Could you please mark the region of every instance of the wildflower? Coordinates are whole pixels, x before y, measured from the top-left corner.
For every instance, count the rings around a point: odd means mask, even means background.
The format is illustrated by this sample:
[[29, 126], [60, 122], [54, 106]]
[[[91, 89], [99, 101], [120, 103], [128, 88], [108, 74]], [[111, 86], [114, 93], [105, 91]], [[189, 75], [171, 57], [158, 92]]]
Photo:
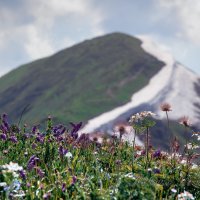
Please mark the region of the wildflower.
[[61, 145], [59, 148], [59, 152], [60, 156], [63, 156], [67, 154], [68, 153], [68, 149], [64, 149]]
[[182, 159], [180, 163], [181, 164], [185, 165], [187, 162], [185, 159]]
[[197, 169], [198, 167], [198, 165], [193, 163], [191, 169]]
[[78, 133], [77, 133], [80, 129], [82, 125], [82, 122], [78, 123], [79, 124], [75, 124], [71, 122], [70, 123], [70, 124], [73, 128], [70, 134], [70, 135], [76, 139], [78, 138]]
[[31, 157], [28, 162], [27, 167], [27, 168], [30, 172], [35, 166], [37, 162], [38, 160], [39, 162], [39, 158], [34, 155], [32, 156]]
[[130, 120], [129, 121], [130, 123], [137, 122], [141, 119], [141, 117], [139, 113], [134, 114], [136, 115], [131, 116]]
[[4, 187], [3, 188], [7, 186], [7, 183], [5, 182], [0, 182], [0, 187]]
[[14, 172], [18, 171], [23, 170], [23, 167], [19, 166], [18, 163], [9, 162], [11, 163], [0, 166], [4, 169], [6, 169], [10, 172]]
[[42, 169], [38, 167], [34, 168], [36, 169], [36, 172], [39, 177], [42, 178], [44, 177], [45, 173], [46, 172], [42, 171]]
[[163, 103], [163, 105], [162, 103], [160, 107], [162, 111], [167, 112], [172, 111], [171, 106], [171, 105], [167, 103]]
[[183, 116], [185, 117], [181, 118], [179, 123], [185, 126], [186, 127], [190, 127], [191, 125], [191, 121], [190, 123], [189, 117]]
[[185, 193], [178, 194], [178, 200], [194, 200], [195, 199], [192, 194], [186, 191], [183, 192]]
[[32, 127], [32, 133], [35, 134], [38, 129], [38, 127], [36, 125]]
[[34, 142], [32, 145], [32, 149], [35, 149], [37, 146]]
[[4, 155], [5, 154], [8, 154], [9, 151], [7, 150], [3, 150]]
[[20, 188], [21, 187], [21, 183], [16, 179], [12, 182], [11, 187], [12, 189], [16, 191], [18, 191]]
[[144, 111], [140, 113], [141, 118], [152, 117], [156, 115], [156, 114], [150, 111]]
[[132, 179], [136, 179], [133, 174], [134, 173], [129, 173], [123, 176], [125, 177], [132, 178]]
[[72, 185], [74, 185], [77, 181], [77, 177], [75, 176], [73, 176], [72, 179]]
[[120, 140], [121, 140], [123, 135], [126, 134], [131, 133], [132, 129], [129, 128], [133, 128], [124, 124], [118, 124], [120, 125], [116, 125], [114, 129], [115, 133], [119, 134]]
[[191, 150], [199, 148], [199, 146], [192, 143], [188, 143], [187, 145], [183, 145], [188, 149], [192, 149]]
[[44, 139], [43, 135], [39, 134], [38, 135], [36, 138], [36, 141], [41, 143], [42, 145], [44, 143]]
[[61, 190], [62, 188], [62, 192], [65, 192], [66, 190], [66, 183], [63, 183], [62, 186]]
[[65, 155], [65, 157], [70, 158], [72, 158], [72, 156], [71, 152], [67, 152]]
[[4, 133], [0, 135], [0, 138], [5, 141], [7, 138], [6, 134]]
[[152, 170], [154, 174], [160, 174], [160, 169], [156, 167]]
[[158, 150], [154, 152], [152, 156], [154, 157], [152, 158], [160, 158], [161, 156], [162, 155], [160, 150]]
[[9, 139], [12, 141], [10, 142], [17, 143], [18, 142], [17, 138], [15, 136], [11, 136]]
[[26, 186], [29, 188], [30, 186], [31, 188], [31, 183], [27, 182]]
[[143, 120], [148, 117], [152, 117], [156, 115], [156, 114], [150, 111], [143, 111], [139, 113], [134, 114], [136, 115], [131, 116], [130, 120], [129, 121], [130, 123], [139, 122], [141, 120]]
[[19, 173], [20, 177], [24, 180], [26, 180], [26, 175], [24, 170], [20, 170]]
[[152, 172], [152, 169], [150, 168], [147, 169], [148, 172]]
[[51, 193], [49, 191], [47, 194], [46, 192], [43, 196], [43, 199], [48, 200], [50, 199], [51, 195]]
[[173, 188], [172, 187], [171, 192], [176, 193], [177, 193], [177, 190]]

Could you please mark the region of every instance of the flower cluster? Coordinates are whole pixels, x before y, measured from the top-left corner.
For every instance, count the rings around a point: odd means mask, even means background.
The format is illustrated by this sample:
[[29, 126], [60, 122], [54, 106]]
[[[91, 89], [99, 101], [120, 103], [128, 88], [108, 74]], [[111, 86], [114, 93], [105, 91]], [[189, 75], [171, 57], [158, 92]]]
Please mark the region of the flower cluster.
[[156, 115], [156, 114], [150, 111], [142, 111], [144, 112], [137, 113], [132, 116], [131, 117], [129, 121], [130, 123], [139, 122], [137, 121], [142, 120], [148, 117], [152, 117]]
[[186, 191], [182, 192], [184, 193], [178, 194], [178, 200], [194, 200], [195, 199], [192, 194]]

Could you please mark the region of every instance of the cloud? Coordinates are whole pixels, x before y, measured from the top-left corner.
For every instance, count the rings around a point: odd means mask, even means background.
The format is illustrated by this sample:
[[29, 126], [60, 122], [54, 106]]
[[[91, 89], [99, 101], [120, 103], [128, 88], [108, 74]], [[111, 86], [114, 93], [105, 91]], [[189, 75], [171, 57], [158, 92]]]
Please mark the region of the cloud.
[[180, 27], [176, 34], [176, 38], [177, 37], [191, 41], [193, 44], [197, 44], [200, 45], [200, 25], [199, 21], [200, 17], [200, 1], [198, 0], [192, 0], [194, 1], [188, 0], [159, 0], [154, 2], [158, 2], [157, 6], [158, 5], [162, 11], [166, 11], [171, 14], [171, 18], [177, 18], [178, 21], [177, 26]]
[[[104, 29], [102, 25], [103, 19], [102, 11], [94, 6], [92, 0], [58, 0], [47, 0], [49, 1], [41, 0], [18, 0], [18, 6], [4, 2], [0, 7], [0, 21], [1, 25], [0, 40], [0, 68], [7, 68], [4, 70], [0, 70], [3, 72], [7, 71], [6, 69], [28, 61], [49, 55], [57, 51], [67, 47], [86, 38], [93, 37], [104, 33]], [[8, 61], [7, 55], [9, 55], [9, 61], [5, 62], [5, 57]]]

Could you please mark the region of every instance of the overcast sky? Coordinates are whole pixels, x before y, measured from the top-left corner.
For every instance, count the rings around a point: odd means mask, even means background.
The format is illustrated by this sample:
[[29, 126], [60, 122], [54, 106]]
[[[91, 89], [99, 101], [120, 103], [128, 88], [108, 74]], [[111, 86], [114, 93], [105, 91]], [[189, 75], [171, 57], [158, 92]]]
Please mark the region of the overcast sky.
[[172, 53], [176, 60], [200, 74], [200, 0], [0, 0], [0, 76], [14, 68], [20, 65], [42, 57], [50, 55], [62, 49], [70, 46], [81, 41], [112, 32], [123, 32], [132, 35], [146, 35]]

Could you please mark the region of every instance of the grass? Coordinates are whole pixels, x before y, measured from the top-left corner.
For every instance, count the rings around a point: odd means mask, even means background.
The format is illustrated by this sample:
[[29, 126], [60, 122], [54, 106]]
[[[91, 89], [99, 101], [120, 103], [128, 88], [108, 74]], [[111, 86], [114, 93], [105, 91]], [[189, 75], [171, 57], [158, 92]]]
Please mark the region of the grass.
[[[181, 195], [185, 191], [184, 195], [188, 196], [188, 199], [192, 199], [192, 194], [196, 199], [200, 199], [200, 168], [196, 159], [199, 155], [196, 150], [198, 143], [194, 144], [194, 137], [200, 138], [198, 133], [194, 134], [188, 127], [187, 131], [192, 135], [186, 145], [191, 145], [190, 148], [181, 148], [174, 142], [170, 152], [165, 152], [158, 149], [154, 149], [150, 144], [145, 146], [138, 146], [134, 143], [129, 143], [123, 140], [123, 134], [131, 134], [126, 131], [125, 127], [119, 127], [120, 137], [117, 137], [117, 132], [111, 137], [103, 137], [103, 142], [99, 143], [99, 137], [85, 134], [78, 137], [77, 132], [79, 128], [78, 125], [65, 127], [62, 125], [54, 125], [50, 116], [47, 120], [46, 130], [42, 132], [36, 127], [28, 128], [27, 126], [19, 127], [9, 124], [5, 114], [1, 116], [0, 145], [0, 199], [114, 199], [131, 199], [168, 200], [181, 199]], [[137, 118], [132, 118], [131, 124], [138, 134], [144, 134], [156, 124], [150, 112], [142, 112], [137, 114]]]

